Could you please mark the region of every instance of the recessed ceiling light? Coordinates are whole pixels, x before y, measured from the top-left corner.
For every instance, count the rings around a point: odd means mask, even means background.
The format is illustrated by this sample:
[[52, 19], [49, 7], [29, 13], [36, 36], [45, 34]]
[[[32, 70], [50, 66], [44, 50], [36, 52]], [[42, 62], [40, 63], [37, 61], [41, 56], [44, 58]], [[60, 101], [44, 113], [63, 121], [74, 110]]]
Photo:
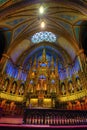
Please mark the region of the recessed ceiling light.
[[40, 6], [39, 11], [40, 14], [43, 14], [44, 12], [44, 7], [42, 6]]
[[41, 28], [44, 28], [45, 26], [45, 22], [43, 20], [41, 23]]

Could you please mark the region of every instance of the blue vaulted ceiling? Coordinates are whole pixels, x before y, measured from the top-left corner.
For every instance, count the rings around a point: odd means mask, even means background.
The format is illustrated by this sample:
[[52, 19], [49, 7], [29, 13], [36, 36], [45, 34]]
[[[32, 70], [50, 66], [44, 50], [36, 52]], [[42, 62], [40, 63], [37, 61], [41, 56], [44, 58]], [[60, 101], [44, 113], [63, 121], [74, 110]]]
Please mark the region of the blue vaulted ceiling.
[[[86, 39], [83, 33], [85, 33], [82, 28], [84, 28], [82, 23], [87, 20], [87, 2], [84, 0], [67, 0], [67, 3], [66, 0], [49, 0], [51, 1], [45, 0], [42, 2], [38, 0], [32, 0], [34, 1], [28, 0], [11, 0], [13, 1], [5, 0], [0, 0], [0, 30], [3, 30], [3, 34], [5, 35], [6, 40], [4, 52], [5, 53], [9, 56], [13, 63], [19, 66], [20, 65], [25, 65], [27, 69], [28, 67], [28, 63], [31, 58], [37, 56], [38, 59], [40, 57], [42, 52], [42, 48], [46, 47], [47, 57], [50, 58], [52, 57], [52, 54], [55, 60], [57, 56], [59, 60], [59, 64], [63, 63], [63, 66], [59, 66], [63, 67], [67, 64], [73, 64], [77, 56], [80, 49], [85, 49], [86, 47], [85, 43]], [[35, 35], [35, 34], [39, 32], [43, 32], [44, 31], [53, 33], [56, 37], [56, 41], [49, 43], [49, 41], [43, 40], [45, 41], [40, 41], [40, 43], [34, 43], [31, 41], [31, 37]], [[43, 16], [40, 16], [38, 10], [42, 3], [45, 8], [45, 12]], [[45, 29], [41, 29], [40, 27], [40, 23], [43, 19], [44, 20], [46, 24], [46, 28]], [[76, 63], [76, 67], [78, 63], [78, 61], [77, 60]], [[83, 46], [80, 41], [80, 39], [83, 43]], [[84, 36], [84, 40], [82, 40], [83, 38]], [[85, 53], [87, 52], [86, 50]]]

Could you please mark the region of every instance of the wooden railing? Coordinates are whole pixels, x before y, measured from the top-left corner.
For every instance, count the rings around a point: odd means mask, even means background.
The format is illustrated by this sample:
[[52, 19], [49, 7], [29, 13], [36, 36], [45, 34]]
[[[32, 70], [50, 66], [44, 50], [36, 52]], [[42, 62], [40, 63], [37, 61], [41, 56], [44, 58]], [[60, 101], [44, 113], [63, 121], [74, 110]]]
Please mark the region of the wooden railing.
[[45, 125], [76, 125], [80, 124], [82, 125], [87, 124], [87, 110], [84, 111], [80, 110], [64, 110], [52, 109], [34, 108], [36, 109], [32, 108], [30, 109], [26, 109], [24, 110], [23, 123], [26, 124], [32, 124], [39, 125], [37, 124], [42, 125], [40, 124]]

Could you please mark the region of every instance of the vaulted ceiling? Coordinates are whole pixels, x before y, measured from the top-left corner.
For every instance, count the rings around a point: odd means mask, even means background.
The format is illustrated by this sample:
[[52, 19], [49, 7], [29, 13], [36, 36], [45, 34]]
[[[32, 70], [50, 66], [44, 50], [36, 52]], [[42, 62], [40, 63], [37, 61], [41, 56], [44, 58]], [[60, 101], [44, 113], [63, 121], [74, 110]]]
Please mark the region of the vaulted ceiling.
[[[6, 53], [11, 59], [14, 63], [20, 65], [24, 65], [28, 62], [30, 57], [35, 56], [37, 53], [38, 57], [41, 53], [43, 48], [45, 47], [46, 49], [47, 55], [53, 56], [52, 55], [53, 53], [55, 58], [56, 54], [59, 60], [59, 61], [63, 62], [64, 65], [73, 63], [81, 48], [85, 49], [84, 50], [85, 54], [87, 54], [86, 42], [87, 38], [87, 21], [87, 0], [0, 0], [0, 39], [6, 39], [1, 42], [4, 44], [3, 51], [2, 53]], [[54, 42], [43, 41], [39, 43], [32, 43], [31, 39], [33, 35], [39, 32], [52, 32], [56, 37], [56, 41]], [[39, 15], [39, 9], [41, 5], [44, 7], [45, 11], [43, 15]], [[43, 30], [40, 26], [41, 21], [44, 21], [46, 26]]]

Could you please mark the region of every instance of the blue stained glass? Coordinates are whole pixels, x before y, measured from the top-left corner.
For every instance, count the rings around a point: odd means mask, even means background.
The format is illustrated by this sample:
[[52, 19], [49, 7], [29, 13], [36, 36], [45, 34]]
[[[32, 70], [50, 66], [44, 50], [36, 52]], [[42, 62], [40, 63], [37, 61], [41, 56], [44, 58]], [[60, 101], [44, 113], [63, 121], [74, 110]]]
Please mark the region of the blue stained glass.
[[17, 78], [18, 74], [18, 70], [15, 69], [15, 73], [14, 78]]
[[44, 63], [41, 64], [42, 67], [46, 67], [46, 64]]
[[27, 77], [26, 73], [22, 72], [19, 77], [19, 81], [20, 80], [26, 81], [26, 75]]
[[32, 42], [35, 43], [39, 43], [45, 41], [52, 42], [56, 42], [56, 38], [55, 34], [54, 34], [51, 32], [43, 31], [45, 32], [39, 32], [33, 35], [31, 39]]
[[76, 60], [74, 65], [73, 68], [75, 72], [78, 72], [80, 69], [80, 65], [78, 60]]
[[24, 79], [22, 80], [26, 81], [27, 75], [28, 74], [24, 74]]

